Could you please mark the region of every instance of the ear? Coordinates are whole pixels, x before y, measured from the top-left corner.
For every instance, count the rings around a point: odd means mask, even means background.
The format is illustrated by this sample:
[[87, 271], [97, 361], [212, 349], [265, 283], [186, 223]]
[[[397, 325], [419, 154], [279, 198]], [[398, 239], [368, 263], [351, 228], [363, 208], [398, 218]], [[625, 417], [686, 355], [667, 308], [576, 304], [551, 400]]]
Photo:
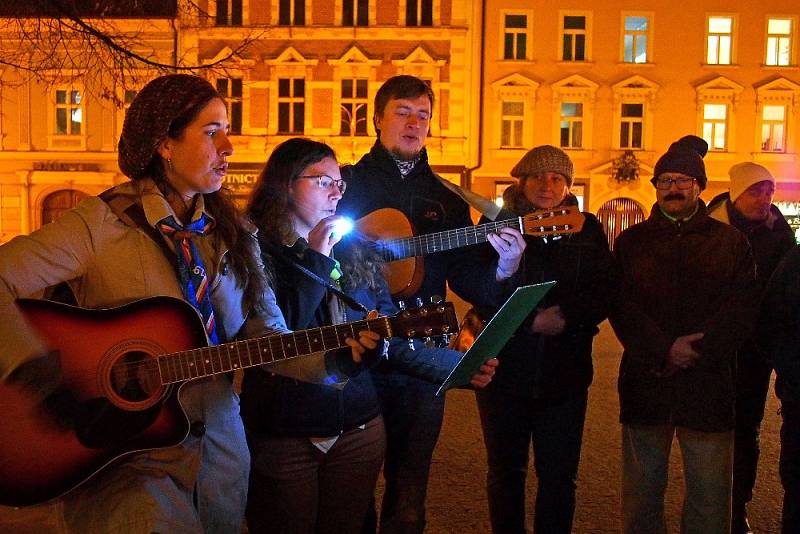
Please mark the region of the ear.
[[156, 150], [159, 154], [164, 160], [168, 160], [172, 158], [172, 147], [171, 138], [167, 135], [164, 140], [159, 144]]
[[380, 126], [381, 118], [376, 112], [373, 116], [373, 124], [376, 131], [377, 132], [381, 131], [380, 130]]

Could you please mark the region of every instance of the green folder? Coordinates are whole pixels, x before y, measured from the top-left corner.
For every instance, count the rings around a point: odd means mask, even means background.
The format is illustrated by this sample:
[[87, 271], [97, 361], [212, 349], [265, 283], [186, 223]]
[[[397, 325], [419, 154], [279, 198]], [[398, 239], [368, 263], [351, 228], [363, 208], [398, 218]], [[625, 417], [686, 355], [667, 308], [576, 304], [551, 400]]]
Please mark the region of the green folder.
[[552, 281], [540, 284], [518, 287], [506, 302], [488, 323], [480, 333], [473, 344], [450, 373], [436, 393], [437, 396], [448, 390], [456, 387], [468, 385], [473, 375], [479, 371], [481, 365], [490, 359], [496, 357], [525, 318], [532, 312], [535, 307], [556, 282]]

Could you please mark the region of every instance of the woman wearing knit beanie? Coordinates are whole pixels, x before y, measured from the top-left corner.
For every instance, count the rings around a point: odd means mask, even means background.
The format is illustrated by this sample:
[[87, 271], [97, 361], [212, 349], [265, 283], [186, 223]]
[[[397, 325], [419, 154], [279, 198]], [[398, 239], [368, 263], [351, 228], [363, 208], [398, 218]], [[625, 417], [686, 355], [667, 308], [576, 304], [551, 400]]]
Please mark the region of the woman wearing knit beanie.
[[[575, 506], [575, 492], [588, 388], [592, 380], [592, 338], [598, 332], [597, 325], [606, 318], [614, 288], [615, 272], [603, 228], [593, 215], [586, 213], [582, 231], [573, 235], [544, 238], [525, 236], [526, 248], [515, 282], [520, 286], [554, 280], [558, 282], [499, 354], [500, 363], [492, 383], [476, 394], [488, 459], [487, 491], [493, 532], [525, 532], [526, 507], [525, 492], [529, 450], [533, 449], [538, 488], [534, 514], [534, 532], [570, 534]], [[573, 204], [575, 200], [569, 191], [574, 175], [573, 165], [566, 153], [557, 147], [546, 145], [531, 149], [510, 172], [520, 182], [508, 188], [504, 206], [519, 216], [536, 209], [550, 209]]]
[[[163, 377], [113, 375], [113, 382], [97, 369], [97, 379], [104, 389], [130, 401], [138, 408], [112, 406], [106, 397], [91, 399], [91, 407], [58, 380], [59, 366], [38, 334], [27, 324], [14, 299], [31, 296], [52, 285], [69, 281], [79, 305], [91, 308], [109, 308], [160, 294], [187, 301], [203, 320], [195, 331], [215, 345], [240, 337], [285, 330], [285, 324], [267, 282], [253, 228], [246, 224], [221, 186], [233, 148], [227, 136], [229, 124], [223, 99], [206, 80], [190, 75], [166, 75], [152, 81], [139, 92], [127, 112], [119, 145], [119, 167], [131, 180], [87, 200], [49, 225], [0, 247], [0, 377], [46, 398], [54, 390], [63, 402], [45, 404], [78, 439], [113, 450], [128, 451], [125, 436], [136, 439], [137, 449], [148, 449], [148, 437], [188, 422], [188, 434], [179, 445], [126, 455], [63, 497], [63, 521], [70, 532], [239, 532], [243, 521], [249, 470], [249, 457], [236, 394], [230, 379], [219, 372], [224, 362], [188, 361], [179, 376], [211, 376], [186, 382], [178, 397], [186, 417], [161, 412], [157, 432], [148, 427], [152, 422], [139, 403], [159, 409], [169, 391], [154, 387]], [[149, 333], [159, 328], [145, 317], [123, 330], [131, 347], [153, 357], [165, 351], [159, 345], [171, 346], [173, 332], [147, 342]], [[51, 443], [41, 443], [43, 457]], [[111, 352], [103, 358], [118, 358]]]

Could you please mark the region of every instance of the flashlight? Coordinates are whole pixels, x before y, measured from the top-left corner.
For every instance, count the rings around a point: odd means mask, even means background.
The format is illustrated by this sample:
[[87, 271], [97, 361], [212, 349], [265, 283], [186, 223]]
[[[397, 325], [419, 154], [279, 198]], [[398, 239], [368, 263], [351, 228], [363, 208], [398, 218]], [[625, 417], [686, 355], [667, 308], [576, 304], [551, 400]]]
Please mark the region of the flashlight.
[[348, 218], [344, 217], [335, 221], [333, 225], [332, 233], [342, 237], [354, 229], [354, 224], [352, 220]]

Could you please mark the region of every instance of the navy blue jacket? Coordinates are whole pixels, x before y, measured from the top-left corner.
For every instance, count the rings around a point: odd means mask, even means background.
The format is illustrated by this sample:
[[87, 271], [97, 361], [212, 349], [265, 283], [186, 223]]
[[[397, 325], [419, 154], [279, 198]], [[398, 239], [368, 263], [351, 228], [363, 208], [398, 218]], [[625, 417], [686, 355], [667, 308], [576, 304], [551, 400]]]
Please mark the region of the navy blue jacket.
[[[360, 426], [381, 413], [377, 396], [370, 373], [357, 368], [343, 389], [307, 383], [269, 373], [261, 368], [246, 369], [242, 395], [242, 416], [249, 432], [288, 435], [322, 437], [333, 436]], [[266, 258], [276, 269], [275, 292], [278, 303], [290, 328], [299, 330], [332, 324], [325, 300], [328, 289], [283, 261]], [[442, 382], [461, 357], [461, 353], [447, 349], [430, 349], [415, 341], [415, 350], [411, 350], [406, 339], [391, 338], [387, 353], [389, 367], [434, 382]], [[378, 290], [362, 286], [344, 291], [369, 310], [376, 310], [382, 315], [393, 315], [398, 311], [390, 298], [384, 279], [380, 277]], [[296, 259], [305, 267], [324, 279], [328, 278], [334, 266], [333, 259], [296, 244], [294, 248], [281, 247], [272, 251]], [[345, 257], [348, 246], [360, 246], [346, 239], [334, 248], [334, 257]], [[363, 319], [365, 314], [348, 308], [346, 320], [350, 322]], [[338, 361], [350, 360], [350, 348], [340, 349]], [[378, 355], [373, 355], [373, 362], [379, 359]]]

